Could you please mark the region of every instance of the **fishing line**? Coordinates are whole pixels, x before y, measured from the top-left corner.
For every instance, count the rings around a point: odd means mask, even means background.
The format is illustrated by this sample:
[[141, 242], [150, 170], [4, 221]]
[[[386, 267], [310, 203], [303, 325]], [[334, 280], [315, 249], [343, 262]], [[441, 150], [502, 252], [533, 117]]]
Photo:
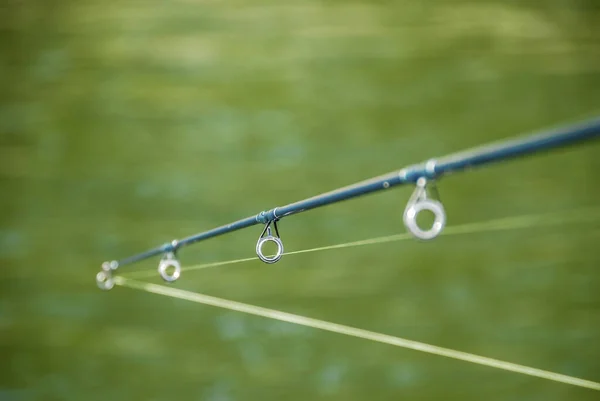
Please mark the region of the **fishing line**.
[[160, 285], [136, 281], [120, 276], [115, 276], [115, 284], [121, 286], [156, 294], [253, 315], [326, 331], [422, 352], [480, 365], [544, 379], [574, 386], [600, 391], [600, 383], [544, 370], [446, 348], [375, 332], [302, 316], [280, 311], [252, 305]]
[[[600, 221], [600, 208], [584, 208], [566, 212], [526, 215], [502, 218], [447, 227], [441, 236], [465, 235], [479, 233], [544, 227], [576, 223], [592, 223]], [[413, 237], [408, 233], [397, 234], [350, 242], [295, 251], [284, 253], [285, 256], [301, 254], [369, 245], [408, 240]], [[181, 267], [181, 271], [187, 271], [238, 264], [257, 260], [256, 256], [238, 259]], [[155, 270], [144, 270], [125, 273], [120, 276], [131, 278], [144, 278], [155, 275]]]
[[[447, 218], [445, 210], [435, 186], [438, 179], [449, 174], [470, 170], [476, 167], [530, 156], [555, 149], [568, 147], [600, 139], [600, 116], [591, 120], [522, 137], [491, 143], [413, 165], [322, 194], [289, 204], [268, 209], [237, 221], [180, 239], [176, 239], [149, 250], [118, 260], [109, 260], [101, 264], [101, 269], [96, 275], [96, 285], [103, 290], [113, 289], [115, 271], [121, 267], [157, 256], [162, 256], [158, 266], [158, 274], [167, 282], [173, 282], [179, 279], [182, 269], [177, 254], [181, 249], [198, 242], [206, 240], [258, 225], [263, 225], [263, 230], [256, 244], [256, 253], [259, 259], [268, 264], [277, 263], [285, 253], [284, 246], [277, 225], [279, 221], [290, 216], [329, 205], [383, 191], [399, 186], [414, 185], [414, 190], [404, 210], [403, 223], [412, 236], [420, 240], [433, 240], [441, 234], [445, 227]], [[433, 224], [427, 228], [420, 227], [416, 218], [424, 210], [434, 214]], [[407, 238], [407, 234], [385, 238], [374, 239], [365, 243], [374, 243], [394, 241]], [[275, 243], [277, 250], [274, 255], [264, 255], [263, 248], [266, 243]], [[355, 244], [342, 245], [322, 249], [333, 249], [346, 246], [359, 246]], [[474, 229], [462, 227], [466, 231]]]

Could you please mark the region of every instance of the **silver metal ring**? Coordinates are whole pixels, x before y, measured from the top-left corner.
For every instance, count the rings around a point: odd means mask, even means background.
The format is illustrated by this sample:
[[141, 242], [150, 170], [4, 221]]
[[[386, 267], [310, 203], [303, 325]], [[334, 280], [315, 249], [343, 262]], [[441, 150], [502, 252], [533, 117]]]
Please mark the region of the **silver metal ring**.
[[[173, 282], [180, 278], [181, 272], [181, 266], [178, 260], [171, 256], [168, 256], [160, 261], [158, 268], [158, 271], [163, 280], [167, 282]], [[167, 270], [171, 267], [175, 268], [172, 274], [168, 274]]]
[[96, 274], [96, 282], [98, 287], [103, 290], [109, 290], [113, 288], [115, 283], [110, 271], [103, 270]]
[[[267, 236], [259, 239], [256, 246], [256, 252], [258, 256], [262, 261], [266, 263], [271, 264], [278, 262], [281, 258], [283, 254], [284, 250], [283, 244], [280, 238], [272, 236]], [[274, 242], [278, 247], [277, 251], [275, 255], [269, 257], [264, 255], [262, 251], [263, 245], [268, 242]]]
[[[429, 240], [438, 236], [446, 225], [446, 215], [442, 204], [438, 201], [430, 199], [424, 199], [408, 205], [404, 213], [404, 223], [408, 230], [416, 237], [423, 240]], [[417, 223], [417, 216], [422, 210], [427, 210], [431, 212], [436, 216], [432, 227], [428, 230], [424, 230], [419, 227]]]

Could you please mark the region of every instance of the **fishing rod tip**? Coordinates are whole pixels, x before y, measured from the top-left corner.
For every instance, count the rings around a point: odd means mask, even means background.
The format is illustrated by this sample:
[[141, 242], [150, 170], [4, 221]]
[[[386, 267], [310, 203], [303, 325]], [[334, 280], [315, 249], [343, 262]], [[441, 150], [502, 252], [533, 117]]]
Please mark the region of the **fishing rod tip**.
[[103, 290], [109, 290], [113, 288], [115, 284], [114, 279], [112, 275], [112, 271], [116, 270], [118, 267], [118, 261], [111, 261], [102, 263], [101, 271], [97, 273], [96, 278], [96, 282], [98, 287]]

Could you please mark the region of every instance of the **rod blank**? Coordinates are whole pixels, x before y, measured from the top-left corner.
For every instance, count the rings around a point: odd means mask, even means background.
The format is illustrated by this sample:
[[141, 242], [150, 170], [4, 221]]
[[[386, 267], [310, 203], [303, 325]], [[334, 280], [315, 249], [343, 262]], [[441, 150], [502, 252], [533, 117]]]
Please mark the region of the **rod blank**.
[[437, 159], [433, 159], [393, 172], [294, 203], [271, 209], [229, 224], [179, 240], [175, 240], [145, 252], [121, 260], [103, 264], [103, 271], [108, 275], [110, 271], [124, 265], [130, 264], [162, 254], [173, 254], [181, 247], [260, 224], [269, 225], [284, 217], [354, 198], [381, 191], [397, 186], [411, 183], [415, 184], [420, 180], [431, 180], [447, 174], [490, 163], [504, 161], [553, 149], [565, 147], [600, 138], [600, 118], [594, 119], [574, 126], [564, 127], [548, 132], [544, 132], [521, 138], [499, 142], [453, 154]]

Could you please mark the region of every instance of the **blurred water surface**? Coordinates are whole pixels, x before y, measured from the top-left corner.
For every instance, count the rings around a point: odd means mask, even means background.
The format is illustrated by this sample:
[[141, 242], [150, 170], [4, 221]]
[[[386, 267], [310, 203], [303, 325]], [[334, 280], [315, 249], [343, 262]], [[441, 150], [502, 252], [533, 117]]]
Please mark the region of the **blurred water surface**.
[[[589, 117], [600, 112], [600, 6], [593, 1], [476, 1], [472, 0], [384, 1], [132, 1], [6, 1], [0, 8], [0, 86], [0, 256], [1, 260], [0, 343], [8, 374], [0, 375], [0, 400], [398, 400], [598, 400], [596, 392], [250, 316], [120, 288], [104, 294], [95, 287], [94, 276], [103, 260], [122, 257], [274, 207], [467, 147]], [[438, 238], [429, 244], [410, 241], [291, 256], [272, 266], [256, 262], [184, 273], [176, 287], [327, 320], [598, 381], [600, 377], [599, 261], [600, 223], [591, 219], [588, 223]], [[558, 213], [598, 205], [599, 144], [593, 144], [447, 177], [438, 185], [452, 225], [531, 213]], [[412, 189], [404, 188], [291, 217], [280, 224], [287, 250], [295, 250], [403, 232], [400, 216]], [[190, 247], [180, 254], [187, 265], [251, 256], [261, 228], [257, 227]], [[155, 270], [155, 260], [130, 267]]]

